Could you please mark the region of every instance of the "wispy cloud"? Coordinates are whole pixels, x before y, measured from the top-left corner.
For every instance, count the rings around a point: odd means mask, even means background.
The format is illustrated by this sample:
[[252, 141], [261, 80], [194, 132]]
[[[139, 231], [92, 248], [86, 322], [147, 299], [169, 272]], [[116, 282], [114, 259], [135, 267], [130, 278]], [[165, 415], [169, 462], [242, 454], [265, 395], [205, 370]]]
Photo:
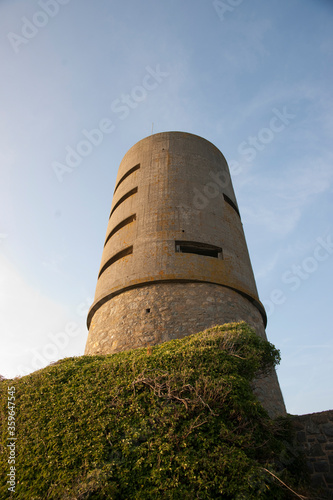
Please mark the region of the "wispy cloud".
[[235, 15], [229, 17], [228, 22], [223, 24], [223, 30], [226, 30], [231, 38], [233, 50], [230, 50], [230, 46], [222, 49], [223, 58], [228, 65], [236, 70], [241, 72], [254, 71], [258, 66], [263, 57], [269, 56], [269, 51], [265, 42], [265, 37], [273, 25], [269, 19], [240, 19]]
[[[265, 232], [279, 236], [284, 237], [294, 230], [302, 214], [309, 204], [314, 201], [316, 197], [328, 192], [332, 187], [333, 173], [330, 157], [325, 158], [309, 159], [307, 165], [290, 165], [286, 167], [287, 177], [282, 174], [266, 175], [251, 174], [240, 180], [248, 194], [246, 203], [242, 210], [244, 220], [249, 224], [255, 224], [264, 228]], [[255, 198], [256, 202], [252, 203]]]
[[275, 269], [277, 264], [278, 264], [280, 256], [280, 252], [278, 251], [273, 254], [267, 257], [264, 261], [262, 259], [261, 262], [261, 266], [257, 268], [256, 273], [256, 278], [259, 279], [265, 278]]

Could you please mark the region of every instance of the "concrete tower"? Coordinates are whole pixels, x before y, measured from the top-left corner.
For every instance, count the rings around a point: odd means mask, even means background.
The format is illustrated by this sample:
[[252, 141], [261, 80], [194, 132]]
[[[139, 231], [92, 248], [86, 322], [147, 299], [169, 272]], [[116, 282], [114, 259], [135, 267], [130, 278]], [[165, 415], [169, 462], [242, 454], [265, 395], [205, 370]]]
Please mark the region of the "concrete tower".
[[[192, 334], [215, 325], [242, 320], [254, 327], [259, 336], [265, 338], [266, 313], [258, 295], [239, 212], [226, 160], [215, 146], [201, 137], [181, 132], [166, 132], [153, 135], [140, 141], [127, 152], [119, 167], [94, 300], [89, 312], [87, 321], [89, 332], [85, 354], [106, 354], [155, 344]], [[271, 402], [271, 413], [284, 413], [284, 404], [275, 373], [262, 384], [260, 389]]]

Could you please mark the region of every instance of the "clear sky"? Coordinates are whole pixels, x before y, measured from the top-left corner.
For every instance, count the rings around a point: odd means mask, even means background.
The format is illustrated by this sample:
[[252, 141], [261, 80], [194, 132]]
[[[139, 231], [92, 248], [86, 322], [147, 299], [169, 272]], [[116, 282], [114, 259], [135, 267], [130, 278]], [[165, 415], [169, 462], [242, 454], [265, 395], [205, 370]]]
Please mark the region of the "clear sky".
[[259, 292], [268, 314], [267, 337], [281, 350], [282, 362], [277, 371], [288, 411], [299, 415], [333, 408], [333, 370], [332, 301], [333, 248], [332, 206], [333, 152], [332, 143], [333, 117], [333, 3], [329, 0], [126, 0], [23, 0], [2, 0], [0, 4], [1, 60], [0, 99], [0, 205], [0, 328], [1, 336], [0, 373], [7, 377], [23, 375], [63, 357], [83, 355], [87, 334], [85, 315], [93, 299], [118, 166], [127, 149], [152, 132], [179, 130], [201, 135], [219, 147], [229, 163]]

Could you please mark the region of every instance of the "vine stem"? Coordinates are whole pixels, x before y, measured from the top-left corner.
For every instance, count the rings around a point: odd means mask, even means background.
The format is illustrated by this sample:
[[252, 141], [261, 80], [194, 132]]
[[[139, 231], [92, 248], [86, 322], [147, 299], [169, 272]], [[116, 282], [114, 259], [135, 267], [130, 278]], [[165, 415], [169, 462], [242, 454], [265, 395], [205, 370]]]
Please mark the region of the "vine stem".
[[300, 495], [293, 490], [287, 485], [279, 478], [266, 468], [262, 468], [262, 469], [270, 474], [282, 484], [289, 490], [299, 498], [302, 500], [309, 500], [308, 497], [307, 497]]

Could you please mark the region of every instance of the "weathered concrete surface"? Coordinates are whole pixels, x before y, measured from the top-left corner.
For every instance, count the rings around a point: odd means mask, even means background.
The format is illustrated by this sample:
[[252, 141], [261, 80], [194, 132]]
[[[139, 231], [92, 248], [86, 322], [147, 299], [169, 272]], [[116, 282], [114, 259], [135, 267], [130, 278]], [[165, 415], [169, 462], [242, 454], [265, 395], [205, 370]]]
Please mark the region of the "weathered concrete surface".
[[[224, 194], [237, 206], [227, 164], [221, 152], [209, 142], [191, 134], [172, 132], [153, 135], [139, 142], [128, 151], [120, 165], [116, 185], [134, 166], [141, 165], [118, 185], [114, 195], [106, 237], [107, 242], [104, 248], [94, 302], [88, 316], [88, 328], [95, 312], [104, 300], [124, 289], [153, 281], [178, 280], [193, 280], [220, 284], [236, 289], [249, 296], [265, 316], [264, 309], [259, 300], [241, 221], [235, 209], [225, 201]], [[174, 252], [176, 240], [200, 242], [223, 248], [223, 253], [219, 259], [195, 254]], [[133, 253], [117, 261], [102, 271], [111, 258], [132, 245]], [[109, 234], [124, 220], [135, 214], [135, 220], [122, 228], [108, 239]], [[132, 192], [119, 206], [118, 202]]]
[[[259, 299], [242, 225], [227, 163], [223, 155], [213, 144], [198, 136], [180, 132], [166, 132], [151, 136], [139, 142], [128, 151], [120, 164], [110, 215], [94, 301], [87, 318], [89, 333], [85, 354], [105, 354], [166, 341], [203, 330], [213, 325], [242, 320], [253, 326], [259, 335], [265, 337], [266, 313]], [[275, 374], [258, 384], [258, 395], [272, 415], [283, 414], [285, 410], [282, 396]], [[190, 252], [185, 249], [186, 244], [191, 246]]]

